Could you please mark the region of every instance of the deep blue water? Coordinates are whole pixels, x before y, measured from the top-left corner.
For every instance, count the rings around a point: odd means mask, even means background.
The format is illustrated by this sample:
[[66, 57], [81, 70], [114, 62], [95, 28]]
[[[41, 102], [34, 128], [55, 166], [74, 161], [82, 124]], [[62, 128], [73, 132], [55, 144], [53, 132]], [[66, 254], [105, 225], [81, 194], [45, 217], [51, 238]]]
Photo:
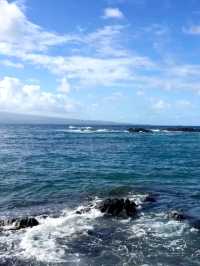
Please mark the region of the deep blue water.
[[[82, 130], [78, 127], [74, 128], [64, 125], [58, 126], [0, 125], [0, 218], [30, 215], [37, 216], [41, 224], [34, 228], [13, 232], [0, 232], [0, 265], [105, 265], [168, 266], [193, 266], [200, 265], [200, 232], [192, 227], [187, 221], [183, 222], [171, 221], [165, 216], [170, 210], [179, 209], [200, 219], [200, 133], [182, 133], [162, 132], [130, 134], [125, 126], [95, 127]], [[134, 199], [139, 205], [147, 193], [153, 193], [157, 199], [156, 203], [141, 207], [139, 216], [135, 219], [105, 219], [97, 210], [93, 209], [88, 213], [80, 216], [74, 213], [77, 208], [96, 202], [107, 197], [129, 197]], [[42, 217], [47, 214], [47, 218]]]

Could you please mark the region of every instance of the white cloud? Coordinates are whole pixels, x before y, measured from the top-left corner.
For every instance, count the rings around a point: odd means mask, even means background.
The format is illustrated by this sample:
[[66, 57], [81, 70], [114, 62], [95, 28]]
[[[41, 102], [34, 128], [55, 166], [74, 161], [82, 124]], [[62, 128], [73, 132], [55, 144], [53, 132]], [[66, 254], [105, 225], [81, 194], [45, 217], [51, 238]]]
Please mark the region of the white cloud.
[[180, 90], [191, 91], [199, 93], [200, 89], [199, 83], [200, 69], [200, 65], [190, 65], [171, 63], [156, 64], [147, 57], [138, 56], [130, 54], [122, 57], [105, 57], [76, 56], [71, 56], [67, 57], [57, 56], [51, 56], [39, 54], [29, 54], [24, 57], [25, 61], [36, 65], [40, 65], [47, 69], [52, 73], [60, 78], [67, 77], [68, 84], [73, 80], [73, 84], [78, 88], [88, 88], [90, 87], [95, 88], [96, 86], [117, 87], [126, 86], [133, 87], [133, 83], [135, 88], [141, 87], [144, 92], [148, 89], [164, 90], [169, 91]]
[[[147, 57], [138, 55], [134, 52], [126, 48], [127, 41], [130, 35], [126, 35], [128, 26], [122, 25], [108, 25], [91, 32], [84, 30], [79, 31], [75, 34], [60, 35], [56, 33], [46, 31], [41, 27], [29, 21], [24, 12], [18, 5], [17, 2], [9, 2], [5, 0], [0, 0], [0, 53], [4, 55], [10, 55], [9, 60], [5, 60], [0, 63], [12, 67], [22, 67], [21, 62], [28, 63], [41, 67], [42, 66], [56, 76], [60, 83], [55, 93], [42, 92], [41, 88], [36, 92], [36, 85], [28, 85], [28, 91], [26, 91], [26, 84], [19, 85], [24, 88], [17, 97], [23, 98], [32, 89], [31, 95], [41, 95], [35, 102], [36, 107], [46, 96], [47, 102], [56, 101], [63, 111], [64, 104], [60, 104], [61, 98], [69, 102], [66, 94], [72, 89], [70, 84], [73, 83], [78, 88], [94, 88], [97, 86], [115, 87], [118, 89], [123, 86], [127, 86], [137, 88], [142, 88], [142, 92], [136, 92], [138, 95], [146, 92], [147, 89], [182, 90], [200, 91], [199, 81], [200, 71], [200, 65], [177, 64], [163, 61], [159, 63], [155, 62]], [[53, 56], [48, 54], [48, 49], [52, 46], [71, 44], [72, 42], [78, 44], [76, 52], [73, 52], [67, 56]], [[142, 31], [152, 36], [161, 36], [163, 39], [163, 34], [167, 33], [168, 29], [162, 26], [154, 24]], [[115, 8], [109, 8], [105, 10], [109, 17], [120, 18], [120, 10]], [[163, 101], [154, 102], [155, 109], [161, 109], [167, 106]], [[15, 60], [11, 61], [12, 56]], [[29, 99], [29, 107], [31, 103]]]
[[70, 92], [71, 87], [67, 79], [66, 78], [62, 78], [60, 84], [59, 88], [58, 86], [58, 91], [62, 93], [66, 94]]
[[43, 51], [47, 49], [51, 46], [62, 44], [71, 41], [75, 41], [75, 37], [70, 35], [66, 36], [60, 35], [52, 32], [48, 32], [44, 30], [39, 26], [29, 21], [26, 16], [17, 4], [17, 2], [9, 2], [6, 0], [0, 0], [0, 49], [6, 53], [13, 53], [11, 52], [20, 53], [34, 51]]
[[169, 108], [171, 105], [167, 102], [161, 99], [160, 99], [155, 102], [154, 103], [152, 106], [152, 108], [158, 111], [164, 110]]
[[13, 77], [5, 77], [0, 80], [0, 109], [5, 111], [20, 112], [25, 113], [53, 115], [57, 114], [57, 115], [63, 116], [70, 115], [76, 111], [77, 105], [74, 101], [70, 99], [65, 95], [61, 93], [55, 93], [49, 92], [42, 90], [39, 85], [31, 84], [25, 84], [17, 78]]
[[119, 25], [110, 25], [102, 28], [98, 29], [94, 32], [89, 33], [83, 38], [82, 39], [85, 44], [90, 47], [90, 46], [94, 48], [98, 55], [107, 57], [108, 56], [117, 57], [126, 56], [128, 55], [128, 51], [123, 47], [121, 43], [123, 38], [122, 37], [123, 32], [126, 28], [125, 26]]
[[25, 59], [37, 65], [39, 64], [48, 69], [53, 73], [60, 76], [67, 76], [68, 80], [72, 79], [76, 81], [77, 85], [82, 87], [95, 86], [120, 86], [122, 82], [128, 82], [132, 80], [134, 76], [134, 72], [136, 73], [138, 69], [145, 69], [147, 70], [153, 68], [153, 63], [149, 59], [144, 57], [134, 56], [119, 58], [104, 58], [80, 56], [62, 57], [57, 57], [33, 54], [25, 57], [27, 58]]
[[[135, 75], [137, 70], [141, 68], [144, 69], [152, 68], [153, 64], [147, 57], [143, 57], [131, 54], [122, 44], [123, 32], [126, 26], [118, 25], [106, 26], [95, 31], [87, 33], [83, 32], [73, 35], [67, 35], [61, 36], [57, 34], [46, 31], [37, 25], [28, 20], [22, 9], [20, 9], [16, 2], [9, 2], [5, 0], [0, 0], [0, 53], [4, 55], [12, 56], [25, 63], [29, 63], [38, 66], [42, 66], [58, 77], [62, 81], [59, 90], [64, 91], [69, 91], [70, 87], [70, 83], [72, 79], [79, 87], [92, 86], [120, 86], [122, 82], [126, 82], [132, 80], [132, 76]], [[50, 56], [42, 51], [47, 50], [51, 46], [67, 43], [73, 41], [79, 43], [79, 49], [77, 48], [76, 56], [72, 55], [67, 57], [59, 56]], [[92, 56], [84, 55], [87, 50]]]
[[109, 18], [120, 19], [124, 18], [124, 14], [122, 12], [119, 8], [108, 8], [104, 9], [104, 11], [103, 18], [107, 19]]
[[75, 50], [82, 52], [91, 48], [95, 48], [97, 53], [98, 52], [105, 55], [120, 55], [124, 52], [119, 44], [116, 45], [117, 42], [120, 42], [119, 38], [124, 26], [118, 25], [106, 26], [101, 29], [98, 29], [94, 32], [90, 33], [83, 31], [79, 31], [75, 34], [70, 34], [60, 35], [56, 33], [47, 31], [41, 27], [29, 21], [25, 14], [16, 2], [9, 2], [6, 0], [0, 0], [0, 53], [5, 55], [21, 57], [25, 56], [27, 53], [36, 52], [43, 52], [48, 50], [52, 46], [62, 45], [67, 44], [75, 44], [79, 45]]
[[172, 65], [169, 70], [169, 74], [170, 73], [173, 75], [180, 77], [186, 77], [184, 78], [191, 77], [199, 77], [200, 73], [200, 65], [196, 64], [197, 65], [185, 64], [179, 65], [181, 64], [177, 65]]

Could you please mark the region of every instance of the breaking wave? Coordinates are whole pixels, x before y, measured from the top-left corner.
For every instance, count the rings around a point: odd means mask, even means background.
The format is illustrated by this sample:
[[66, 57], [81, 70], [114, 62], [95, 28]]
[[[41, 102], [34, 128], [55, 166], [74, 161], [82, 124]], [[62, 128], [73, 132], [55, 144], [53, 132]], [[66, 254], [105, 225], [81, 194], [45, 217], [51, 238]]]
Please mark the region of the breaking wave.
[[36, 217], [41, 224], [35, 227], [14, 232], [8, 231], [0, 233], [0, 262], [6, 261], [6, 259], [17, 258], [23, 260], [34, 260], [47, 263], [60, 263], [64, 262], [73, 263], [79, 263], [80, 261], [78, 253], [70, 251], [70, 242], [86, 234], [89, 230], [93, 230], [93, 221], [103, 215], [96, 208], [92, 208], [89, 212], [80, 215], [76, 212], [84, 206], [82, 206], [74, 210], [65, 209], [59, 218], [49, 217], [45, 218], [41, 217]]
[[[64, 209], [59, 217], [37, 217], [40, 223], [37, 227], [22, 230], [14, 232], [2, 232], [0, 235], [0, 262], [7, 262], [8, 259], [17, 259], [21, 262], [26, 263], [21, 265], [25, 265], [31, 261], [36, 265], [39, 263], [58, 265], [63, 263], [63, 265], [98, 265], [99, 260], [106, 263], [101, 265], [135, 265], [140, 266], [145, 265], [154, 266], [155, 250], [159, 250], [160, 256], [156, 259], [161, 263], [155, 265], [171, 265], [167, 263], [167, 257], [169, 253], [177, 257], [184, 254], [185, 260], [188, 261], [187, 254], [191, 248], [195, 248], [187, 240], [187, 236], [197, 238], [198, 232], [187, 224], [186, 222], [170, 221], [166, 218], [166, 213], [160, 212], [156, 213], [152, 212], [148, 213], [143, 213], [142, 204], [145, 194], [131, 195], [131, 199], [136, 201], [141, 210], [140, 216], [135, 219], [111, 219], [102, 218], [102, 213], [94, 206], [101, 200], [97, 198], [93, 201], [89, 210], [80, 214], [80, 210], [86, 209], [86, 206], [81, 206], [75, 209]], [[198, 254], [198, 246], [193, 252]], [[163, 259], [166, 264], [161, 264]]]
[[77, 126], [78, 127], [74, 126], [69, 126], [65, 131], [65, 132], [70, 133], [87, 133], [85, 134], [94, 133], [125, 133], [129, 131], [127, 130], [121, 130], [105, 128], [97, 128], [93, 127]]

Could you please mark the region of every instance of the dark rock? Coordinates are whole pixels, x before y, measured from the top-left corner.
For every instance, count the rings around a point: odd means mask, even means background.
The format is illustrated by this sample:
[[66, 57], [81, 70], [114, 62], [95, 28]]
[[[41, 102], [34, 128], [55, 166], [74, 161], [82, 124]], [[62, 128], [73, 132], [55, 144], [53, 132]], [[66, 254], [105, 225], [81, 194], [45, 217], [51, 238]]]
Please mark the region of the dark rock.
[[89, 213], [87, 212], [91, 211], [91, 207], [85, 207], [87, 208], [83, 208], [76, 211], [76, 214], [82, 215], [80, 214]]
[[119, 216], [125, 213], [127, 217], [133, 217], [136, 213], [136, 204], [128, 199], [127, 198], [124, 202], [124, 199], [120, 199], [116, 198], [117, 199], [107, 199], [101, 203], [101, 204], [99, 207], [100, 211], [103, 213], [109, 214], [113, 216]]
[[149, 202], [153, 203], [157, 201], [156, 200], [153, 196], [149, 195], [147, 195], [144, 199], [143, 201], [145, 202]]
[[168, 218], [171, 219], [178, 221], [182, 221], [186, 219], [187, 217], [184, 213], [177, 211], [172, 211], [168, 214]]
[[14, 224], [15, 223], [17, 219], [16, 218], [12, 218], [10, 219], [0, 220], [0, 227], [8, 226]]
[[108, 208], [108, 213], [112, 214], [113, 216], [117, 216], [123, 211], [124, 207], [124, 199], [114, 199]]
[[165, 130], [175, 132], [200, 132], [200, 128], [188, 127], [168, 127], [170, 128], [165, 128]]
[[3, 220], [0, 221], [0, 227], [10, 226], [14, 226], [13, 227], [9, 229], [13, 230], [17, 230], [25, 228], [32, 227], [39, 225], [39, 223], [36, 218], [32, 217], [26, 217], [24, 218], [18, 218]]
[[94, 230], [89, 229], [88, 231], [87, 229], [87, 234], [93, 236], [95, 234]]
[[173, 211], [168, 214], [168, 218], [178, 221], [185, 221], [185, 219], [187, 223], [192, 227], [198, 230], [200, 230], [200, 219], [197, 218], [193, 216], [191, 216], [180, 211]]
[[136, 206], [135, 202], [131, 201], [128, 199], [126, 199], [124, 205], [124, 207], [126, 211], [127, 216], [130, 217], [134, 216], [135, 215], [137, 210], [136, 211], [137, 204]]
[[99, 207], [99, 208], [102, 213], [106, 212], [106, 211], [109, 207], [110, 206], [112, 201], [110, 200], [112, 199], [107, 199], [101, 203]]
[[193, 228], [200, 230], [200, 220], [198, 219], [191, 219], [190, 224]]
[[145, 128], [130, 128], [127, 130], [131, 133], [151, 133], [153, 132], [149, 129]]
[[16, 226], [16, 228], [20, 229], [29, 227], [33, 227], [39, 225], [39, 222], [37, 221], [38, 220], [32, 217], [31, 218], [27, 217], [25, 218], [19, 219], [15, 222]]

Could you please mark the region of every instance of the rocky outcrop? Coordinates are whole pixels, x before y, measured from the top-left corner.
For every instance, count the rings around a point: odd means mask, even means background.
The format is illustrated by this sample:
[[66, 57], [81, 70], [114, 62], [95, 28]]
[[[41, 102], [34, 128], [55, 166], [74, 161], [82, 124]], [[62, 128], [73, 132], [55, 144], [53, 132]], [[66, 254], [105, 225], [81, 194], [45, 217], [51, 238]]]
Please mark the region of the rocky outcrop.
[[131, 217], [135, 216], [137, 211], [135, 202], [128, 200], [130, 199], [123, 200], [125, 199], [119, 199], [115, 198], [117, 199], [107, 199], [100, 204], [99, 209], [102, 213], [108, 214], [112, 216], [124, 216]]
[[33, 217], [26, 217], [24, 218], [17, 218], [4, 220], [0, 220], [0, 228], [3, 229], [6, 227], [9, 229], [7, 230], [17, 230], [26, 228], [31, 227], [33, 227], [39, 225], [39, 223], [37, 219]]
[[80, 214], [79, 215], [87, 213], [90, 211], [91, 211], [91, 210], [93, 206], [89, 207], [81, 208], [77, 210], [76, 209], [76, 214]]
[[147, 202], [152, 203], [156, 202], [155, 196], [154, 198], [152, 195], [148, 195], [144, 198], [143, 202]]
[[169, 128], [165, 128], [165, 130], [173, 132], [200, 132], [200, 128], [188, 127], [167, 127]]
[[129, 128], [128, 131], [130, 133], [151, 133], [153, 132], [149, 129], [145, 128]]
[[[183, 127], [179, 126], [181, 127], [166, 127], [158, 128], [154, 128], [154, 130], [157, 130], [162, 132], [162, 131], [179, 132], [186, 132], [190, 133], [195, 132], [200, 132], [200, 127]], [[130, 133], [153, 133], [153, 130], [149, 129], [150, 128], [134, 127], [136, 128], [132, 127], [134, 128], [129, 128], [128, 131]]]
[[181, 211], [172, 211], [168, 214], [168, 218], [171, 219], [175, 220], [180, 222], [185, 221], [192, 227], [198, 230], [200, 230], [200, 219], [197, 219], [197, 218], [186, 214]]
[[174, 210], [176, 211], [172, 211], [168, 214], [168, 218], [171, 219], [178, 221], [182, 221], [187, 219], [187, 217], [183, 212], [179, 211], [178, 211]]

